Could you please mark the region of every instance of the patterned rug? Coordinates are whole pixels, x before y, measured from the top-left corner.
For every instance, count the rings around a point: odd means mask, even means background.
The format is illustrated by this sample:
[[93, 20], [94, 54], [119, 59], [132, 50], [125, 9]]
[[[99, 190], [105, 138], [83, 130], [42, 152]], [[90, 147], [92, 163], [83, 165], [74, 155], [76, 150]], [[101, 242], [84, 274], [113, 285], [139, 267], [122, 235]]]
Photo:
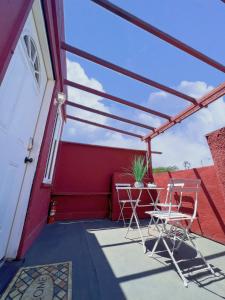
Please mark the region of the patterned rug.
[[35, 299], [42, 300], [72, 300], [72, 262], [61, 262], [59, 263], [20, 268], [10, 284], [0, 299], [5, 300], [31, 300]]

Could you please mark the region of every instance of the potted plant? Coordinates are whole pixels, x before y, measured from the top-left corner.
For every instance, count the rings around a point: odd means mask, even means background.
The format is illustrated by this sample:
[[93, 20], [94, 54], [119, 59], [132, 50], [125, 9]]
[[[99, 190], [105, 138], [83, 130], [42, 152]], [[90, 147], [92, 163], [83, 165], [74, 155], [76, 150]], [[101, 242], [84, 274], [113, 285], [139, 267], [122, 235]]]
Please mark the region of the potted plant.
[[132, 174], [135, 180], [134, 186], [138, 188], [142, 187], [144, 186], [143, 179], [145, 176], [147, 172], [148, 168], [147, 164], [145, 161], [145, 157], [141, 156], [135, 156], [135, 157], [132, 164]]

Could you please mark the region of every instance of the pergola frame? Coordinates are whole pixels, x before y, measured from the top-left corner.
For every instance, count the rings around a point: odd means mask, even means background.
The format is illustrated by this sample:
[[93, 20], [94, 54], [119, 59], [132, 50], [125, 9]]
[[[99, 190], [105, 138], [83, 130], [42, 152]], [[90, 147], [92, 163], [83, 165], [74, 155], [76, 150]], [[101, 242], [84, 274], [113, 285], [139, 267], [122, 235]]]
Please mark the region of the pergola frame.
[[109, 126], [94, 122], [79, 118], [69, 115], [67, 115], [67, 118], [83, 123], [84, 123], [98, 127], [99, 127], [113, 131], [118, 132], [123, 134], [128, 135], [139, 138], [142, 138], [142, 136], [131, 132], [126, 131], [116, 128]]
[[[204, 95], [200, 99], [196, 99], [185, 94], [179, 91], [136, 73], [84, 51], [66, 43], [65, 41], [61, 41], [61, 50], [66, 51], [121, 74], [143, 83], [164, 91], [191, 103], [187, 108], [175, 116], [171, 116], [163, 113], [118, 97], [77, 83], [64, 78], [64, 85], [76, 88], [81, 90], [110, 100], [157, 116], [168, 120], [158, 128], [155, 128], [148, 124], [144, 124], [115, 115], [94, 109], [68, 100], [66, 103], [71, 106], [98, 114], [140, 127], [151, 130], [149, 133], [144, 136], [116, 128], [67, 115], [67, 118], [80, 122], [110, 130], [111, 130], [135, 137], [147, 142], [148, 148], [148, 152], [151, 153], [151, 140], [157, 136], [201, 109], [206, 107], [213, 102], [225, 95], [225, 82]], [[181, 50], [198, 59], [222, 72], [225, 72], [225, 66], [195, 49], [148, 23], [106, 0], [90, 0], [114, 14], [140, 28]]]
[[101, 111], [85, 106], [82, 105], [74, 102], [68, 101], [65, 103], [70, 106], [71, 106], [87, 111], [97, 114], [105, 116], [109, 118], [115, 119], [120, 121], [123, 122], [138, 126], [146, 129], [153, 130], [156, 128], [137, 122], [136, 122], [132, 120], [120, 117], [116, 115], [111, 114], [106, 112]]

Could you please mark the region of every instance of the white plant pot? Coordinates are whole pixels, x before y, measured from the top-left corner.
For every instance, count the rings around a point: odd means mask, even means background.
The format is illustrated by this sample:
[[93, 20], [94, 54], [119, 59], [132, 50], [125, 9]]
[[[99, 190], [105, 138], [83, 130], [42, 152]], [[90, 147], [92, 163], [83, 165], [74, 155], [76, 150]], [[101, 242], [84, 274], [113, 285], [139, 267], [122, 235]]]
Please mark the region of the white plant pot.
[[142, 182], [135, 182], [134, 185], [136, 188], [140, 188], [144, 187], [144, 183]]

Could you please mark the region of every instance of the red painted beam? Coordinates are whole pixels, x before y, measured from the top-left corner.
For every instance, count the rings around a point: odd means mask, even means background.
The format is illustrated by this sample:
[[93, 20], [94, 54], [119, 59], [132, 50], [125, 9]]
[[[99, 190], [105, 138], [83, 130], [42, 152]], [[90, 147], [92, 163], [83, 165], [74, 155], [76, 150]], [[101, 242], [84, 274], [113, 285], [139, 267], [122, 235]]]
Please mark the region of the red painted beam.
[[131, 132], [125, 131], [120, 129], [105, 125], [93, 122], [79, 118], [69, 115], [67, 115], [67, 118], [83, 123], [84, 123], [98, 127], [104, 128], [105, 129], [117, 132], [127, 135], [135, 137], [142, 139], [142, 136], [137, 134], [135, 134]]
[[151, 139], [162, 133], [170, 128], [188, 117], [201, 109], [208, 106], [210, 104], [215, 101], [219, 98], [225, 95], [225, 82], [220, 85], [199, 99], [198, 105], [193, 105], [184, 110], [176, 116], [172, 118], [172, 120], [167, 122], [161, 126], [152, 133], [150, 133], [143, 138], [143, 140], [146, 140]]
[[186, 44], [170, 35], [164, 32], [150, 24], [144, 21], [123, 9], [117, 6], [106, 0], [92, 0], [92, 1], [101, 6], [120, 17], [124, 19], [142, 29], [156, 36], [162, 40], [168, 43], [185, 52], [194, 57], [215, 68], [223, 72], [225, 72], [225, 66], [195, 49]]
[[147, 149], [148, 165], [148, 176], [152, 181], [153, 179], [153, 172], [152, 163], [152, 159], [151, 152], [152, 154], [151, 145], [151, 139], [147, 140]]
[[136, 80], [164, 91], [186, 100], [192, 103], [196, 103], [196, 101], [194, 98], [180, 92], [176, 90], [159, 83], [143, 76], [126, 69], [107, 61], [100, 58], [82, 50], [67, 44], [63, 41], [61, 44], [62, 49], [91, 61], [104, 67], [112, 70], [119, 73]]
[[171, 120], [171, 116], [168, 115], [151, 109], [140, 105], [133, 102], [128, 101], [112, 95], [94, 89], [65, 79], [64, 81], [65, 85], [67, 85], [84, 91], [89, 93], [94, 94], [101, 97], [106, 98], [115, 102], [143, 111], [166, 119]]
[[162, 152], [161, 151], [157, 151], [151, 150], [151, 154], [160, 154], [161, 156]]
[[105, 112], [97, 110], [96, 109], [85, 106], [82, 105], [74, 102], [68, 101], [66, 101], [66, 104], [80, 109], [84, 110], [101, 115], [114, 119], [137, 126], [147, 129], [152, 130], [156, 129], [154, 127], [143, 124], [138, 122], [115, 115]]

